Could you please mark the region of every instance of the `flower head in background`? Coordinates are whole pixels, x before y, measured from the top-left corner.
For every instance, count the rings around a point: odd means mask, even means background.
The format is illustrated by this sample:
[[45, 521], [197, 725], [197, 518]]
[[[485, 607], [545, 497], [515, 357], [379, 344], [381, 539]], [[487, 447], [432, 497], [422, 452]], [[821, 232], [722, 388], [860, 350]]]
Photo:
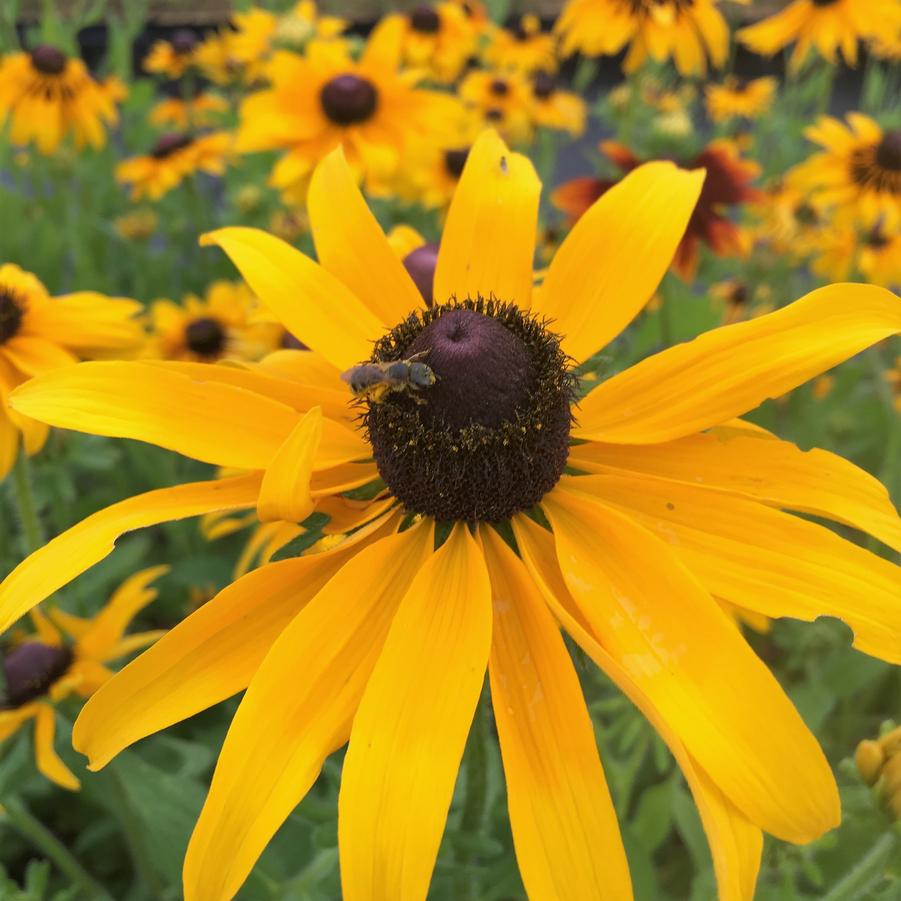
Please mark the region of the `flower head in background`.
[[315, 40], [330, 41], [340, 40], [348, 25], [345, 19], [335, 16], [319, 14], [314, 0], [299, 0], [290, 11], [279, 17], [273, 39], [274, 44], [296, 48], [303, 47]]
[[118, 120], [116, 105], [121, 83], [115, 82], [111, 87], [95, 80], [80, 59], [69, 57], [57, 48], [49, 45], [40, 45], [27, 52], [9, 54], [0, 60], [0, 127], [9, 122], [9, 140], [14, 144], [34, 144], [42, 154], [52, 155], [64, 139], [71, 134], [78, 149], [88, 144], [98, 149], [106, 143], [106, 128]]
[[45, 614], [36, 608], [30, 614], [34, 632], [17, 638], [16, 642], [0, 650], [0, 661], [5, 687], [0, 694], [0, 742], [8, 740], [30, 721], [34, 722], [35, 759], [38, 770], [57, 785], [70, 790], [79, 789], [79, 780], [58, 756], [54, 747], [56, 720], [55, 705], [72, 695], [87, 699], [114, 674], [106, 665], [145, 648], [159, 638], [163, 632], [149, 631], [126, 634], [126, 629], [137, 614], [157, 597], [157, 590], [149, 585], [168, 571], [167, 565], [141, 570], [124, 582], [94, 617], [82, 618], [55, 608]]
[[417, 4], [408, 13], [395, 14], [402, 26], [401, 50], [403, 63], [410, 68], [425, 70], [431, 79], [440, 83], [450, 84], [457, 79], [476, 50], [478, 33], [474, 24], [459, 5], [448, 0], [442, 2]]
[[481, 126], [495, 129], [513, 144], [524, 144], [531, 138], [533, 127], [530, 104], [531, 87], [526, 76], [514, 70], [506, 71], [481, 70], [471, 72], [465, 76], [459, 87], [459, 96], [471, 112], [477, 116]]
[[273, 13], [258, 7], [253, 7], [245, 12], [233, 13], [229, 26], [206, 36], [193, 51], [193, 61], [204, 76], [216, 84], [224, 86], [253, 84], [262, 76], [264, 65], [271, 53], [273, 40], [278, 27], [278, 19]]
[[142, 331], [136, 317], [142, 307], [137, 301], [121, 298], [112, 298], [93, 292], [79, 292], [52, 298], [37, 277], [13, 264], [2, 264], [0, 268], [0, 482], [9, 473], [19, 453], [20, 436], [27, 454], [34, 455], [43, 447], [48, 433], [46, 426], [12, 410], [8, 404], [9, 395], [16, 387], [35, 375], [85, 359], [131, 355], [138, 349], [142, 340]]
[[769, 76], [745, 81], [741, 81], [734, 76], [729, 76], [721, 85], [711, 84], [706, 87], [706, 105], [709, 116], [715, 122], [720, 123], [734, 118], [757, 119], [769, 110], [778, 85], [777, 79]]
[[901, 230], [889, 231], [879, 222], [873, 227], [858, 236], [858, 255], [857, 266], [868, 282], [897, 290], [901, 289]]
[[562, 89], [555, 76], [544, 70], [540, 70], [533, 73], [530, 80], [531, 90], [531, 117], [536, 126], [567, 132], [574, 137], [580, 136], [584, 131], [587, 112], [586, 102], [579, 94]]
[[[135, 741], [244, 690], [186, 856], [185, 899], [228, 899], [236, 893], [273, 834], [312, 787], [326, 758], [347, 741], [337, 819], [344, 897], [425, 899], [468, 733], [487, 670], [509, 799], [510, 822], [523, 882], [531, 897], [631, 899], [628, 867], [589, 716], [560, 624], [649, 717], [682, 765], [709, 836], [721, 897], [751, 897], [765, 832], [801, 844], [838, 824], [840, 799], [826, 759], [786, 695], [718, 602], [772, 617], [841, 616], [864, 652], [899, 663], [899, 568], [805, 516], [837, 521], [901, 549], [901, 521], [878, 481], [835, 455], [801, 449], [737, 418], [901, 330], [901, 300], [877, 286], [825, 287], [772, 314], [711, 331], [598, 382], [582, 398], [573, 368], [615, 339], [651, 298], [687, 228], [705, 177], [662, 160], [639, 166], [599, 199], [562, 242], [539, 289], [532, 289], [540, 184], [531, 164], [488, 131], [474, 143], [448, 214], [437, 257], [430, 308], [369, 210], [339, 149], [319, 162], [310, 184], [309, 211], [318, 262], [254, 228], [225, 228], [204, 238], [227, 251], [260, 301], [312, 350], [282, 353], [279, 369], [175, 363], [89, 363], [43, 376], [15, 392], [15, 409], [56, 425], [151, 442], [244, 475], [162, 489], [115, 504], [59, 536], [17, 567], [0, 587], [0, 628], [7, 628], [46, 596], [107, 555], [121, 532], [190, 515], [255, 508], [261, 521], [303, 523], [318, 504], [365, 486], [370, 503], [354, 508], [355, 524], [316, 551], [262, 566], [219, 593], [106, 684], [85, 706], [73, 734], [95, 769]], [[413, 379], [411, 356], [436, 377]]]
[[553, 72], [557, 70], [556, 40], [553, 35], [543, 31], [539, 17], [531, 13], [514, 16], [508, 27], [493, 27], [490, 32], [489, 42], [484, 52], [484, 58], [489, 65], [498, 70], [515, 70], [527, 75], [538, 71]]
[[172, 80], [182, 77], [193, 63], [194, 53], [198, 43], [198, 39], [194, 32], [189, 29], [180, 28], [175, 31], [170, 40], [161, 40], [154, 43], [149, 52], [143, 61], [143, 68], [150, 73], [163, 75]]
[[179, 132], [211, 126], [222, 120], [222, 115], [228, 111], [228, 101], [215, 93], [203, 92], [186, 100], [179, 97], [169, 97], [156, 102], [148, 114], [148, 121], [156, 126], [167, 127]]
[[705, 75], [709, 63], [718, 69], [725, 62], [729, 44], [729, 30], [715, 0], [568, 0], [555, 26], [561, 38], [562, 52], [567, 55], [577, 52], [590, 56], [618, 54], [625, 46], [629, 48], [623, 65], [626, 72], [636, 71], [650, 58], [659, 62], [672, 58], [680, 74], [687, 76]]

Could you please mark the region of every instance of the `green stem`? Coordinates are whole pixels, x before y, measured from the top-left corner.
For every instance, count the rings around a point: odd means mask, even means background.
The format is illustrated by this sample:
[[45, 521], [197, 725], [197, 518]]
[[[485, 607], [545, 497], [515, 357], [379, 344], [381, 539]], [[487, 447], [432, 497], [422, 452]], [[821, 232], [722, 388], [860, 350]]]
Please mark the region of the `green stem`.
[[473, 848], [476, 838], [481, 832], [487, 803], [488, 783], [487, 771], [488, 759], [487, 695], [483, 692], [475, 713], [465, 757], [466, 784], [462, 814], [460, 822], [460, 832], [465, 838], [465, 843], [458, 853], [459, 883], [458, 898], [476, 901], [481, 898], [479, 869], [475, 865]]
[[869, 851], [849, 873], [824, 897], [821, 901], [859, 901], [872, 896], [871, 891], [879, 881], [885, 876], [886, 866], [896, 852], [900, 840], [896, 832], [887, 832], [873, 845]]
[[30, 470], [30, 464], [25, 450], [21, 448], [12, 471], [12, 481], [13, 491], [25, 545], [26, 554], [30, 554], [45, 544], [45, 536], [35, 503]]
[[3, 816], [16, 830], [48, 859], [81, 890], [82, 894], [93, 901], [112, 901], [111, 895], [89, 874], [67, 848], [36, 818], [31, 814], [20, 799], [12, 798], [5, 801], [0, 810]]

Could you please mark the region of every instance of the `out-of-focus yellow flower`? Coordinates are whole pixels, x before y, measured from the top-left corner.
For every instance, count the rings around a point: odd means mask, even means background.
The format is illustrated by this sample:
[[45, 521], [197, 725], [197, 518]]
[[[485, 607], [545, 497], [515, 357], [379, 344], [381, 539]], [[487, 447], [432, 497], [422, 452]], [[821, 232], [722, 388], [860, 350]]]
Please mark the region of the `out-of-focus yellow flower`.
[[431, 79], [443, 83], [451, 83], [457, 79], [476, 49], [478, 34], [476, 27], [460, 6], [448, 0], [443, 2], [421, 4], [416, 6], [408, 13], [395, 15], [401, 26], [402, 61], [407, 65], [427, 71]]
[[490, 41], [484, 53], [486, 61], [492, 66], [500, 70], [513, 69], [527, 75], [537, 71], [553, 72], [557, 70], [556, 41], [553, 35], [542, 31], [540, 18], [533, 14], [524, 14], [515, 18], [509, 28], [494, 26], [490, 32]]
[[254, 296], [243, 283], [218, 280], [209, 286], [203, 299], [193, 294], [186, 296], [182, 305], [167, 299], [156, 300], [149, 311], [151, 330], [145, 350], [145, 356], [156, 359], [209, 363], [224, 359], [253, 361], [278, 348], [282, 329], [270, 322], [261, 322], [253, 315], [257, 305]]
[[772, 305], [764, 301], [766, 294], [755, 289], [750, 289], [746, 282], [735, 278], [731, 278], [711, 285], [708, 291], [710, 297], [722, 307], [724, 312], [724, 325], [756, 317], [772, 311]]
[[867, 42], [869, 52], [881, 59], [896, 62], [901, 61], [901, 25], [895, 31], [881, 32], [870, 37]]
[[789, 255], [795, 259], [805, 259], [811, 245], [810, 235], [816, 233], [828, 223], [823, 207], [812, 205], [806, 194], [780, 180], [761, 193], [760, 201], [749, 204], [749, 209], [756, 223], [752, 228], [755, 241], [771, 248], [775, 253]]
[[261, 78], [265, 61], [271, 52], [272, 42], [278, 26], [278, 18], [268, 11], [255, 7], [244, 13], [234, 13], [230, 27], [222, 29], [206, 37], [195, 49], [193, 59], [204, 76], [219, 85], [251, 84]]
[[211, 126], [221, 119], [221, 115], [228, 110], [228, 102], [222, 97], [216, 94], [205, 92], [187, 100], [176, 97], [170, 97], [157, 102], [152, 108], [149, 114], [149, 121], [154, 125], [173, 128], [179, 131]]
[[196, 35], [190, 29], [178, 29], [173, 35], [171, 40], [161, 40], [154, 43], [148, 54], [143, 61], [143, 68], [149, 73], [164, 75], [173, 80], [180, 78], [193, 63], [194, 53], [198, 43]]
[[810, 49], [815, 48], [819, 54], [831, 63], [836, 63], [839, 51], [849, 65], [856, 65], [858, 53], [858, 41], [880, 34], [889, 33], [901, 26], [901, 5], [895, 0], [794, 0], [778, 13], [762, 21], [737, 31], [738, 40], [757, 53], [770, 55], [795, 42], [789, 66], [795, 71], [802, 65]]
[[98, 149], [106, 143], [106, 127], [115, 123], [118, 118], [116, 103], [121, 97], [122, 83], [118, 81], [98, 82], [91, 76], [82, 60], [68, 57], [56, 47], [41, 44], [30, 51], [10, 54], [0, 59], [0, 128], [10, 121], [9, 141], [14, 144], [34, 144], [43, 155], [53, 154], [66, 135], [72, 135], [78, 149], [88, 144]]
[[811, 201], [831, 209], [836, 223], [855, 223], [869, 229], [877, 224], [890, 232], [896, 232], [901, 226], [901, 130], [884, 131], [874, 120], [860, 113], [847, 113], [847, 124], [826, 115], [804, 131], [805, 135], [824, 149], [789, 171], [788, 180], [793, 187], [810, 196]]
[[163, 134], [149, 154], [128, 158], [116, 167], [115, 176], [119, 182], [130, 186], [130, 196], [134, 201], [145, 197], [156, 201], [187, 177], [201, 171], [214, 176], [224, 174], [232, 137], [226, 132], [213, 132], [193, 137], [185, 133]]
[[563, 53], [567, 55], [577, 52], [592, 56], [617, 54], [628, 45], [629, 49], [624, 62], [624, 71], [633, 72], [640, 68], [649, 57], [659, 62], [672, 58], [679, 72], [686, 76], [706, 74], [708, 61], [718, 69], [725, 61], [729, 43], [729, 30], [715, 0], [568, 0], [556, 24], [556, 29], [561, 36]]
[[137, 241], [145, 241], [153, 235], [158, 225], [158, 217], [155, 211], [149, 208], [135, 209], [118, 217], [114, 221], [114, 226], [118, 234], [126, 240]]
[[270, 219], [269, 226], [270, 231], [286, 242], [292, 242], [302, 235], [309, 233], [309, 219], [306, 213], [302, 208], [295, 206], [290, 206], [284, 209], [275, 211]]
[[512, 143], [524, 143], [530, 139], [532, 132], [532, 123], [530, 114], [531, 90], [529, 83], [523, 75], [515, 71], [499, 72], [501, 71], [472, 71], [462, 81], [459, 88], [459, 96], [480, 118], [485, 125], [496, 129]]
[[532, 75], [530, 83], [531, 91], [531, 118], [536, 125], [554, 130], [565, 131], [574, 136], [579, 136], [584, 132], [586, 115], [586, 103], [579, 94], [560, 89], [554, 76], [546, 71], [537, 71]]
[[901, 232], [897, 231], [891, 233], [878, 225], [861, 236], [857, 265], [862, 275], [871, 283], [897, 289], [901, 284]]
[[864, 740], [858, 746], [855, 753], [855, 761], [862, 779], [869, 785], [875, 787], [881, 799], [892, 818], [901, 821], [901, 727], [893, 729], [876, 740]]
[[54, 747], [56, 719], [55, 705], [72, 695], [87, 699], [114, 674], [106, 664], [147, 647], [162, 635], [161, 630], [124, 634], [130, 622], [159, 593], [149, 584], [170, 570], [168, 566], [158, 566], [138, 572], [125, 581], [94, 617], [86, 619], [58, 610], [51, 610], [46, 615], [37, 608], [30, 613], [34, 631], [3, 651], [1, 663], [6, 686], [0, 697], [0, 742], [7, 740], [30, 721], [34, 721], [34, 752], [37, 769], [48, 779], [66, 790], [78, 790], [79, 780], [58, 756]]
[[657, 133], [673, 137], [686, 137], [694, 131], [695, 126], [689, 114], [684, 109], [661, 114], [655, 117], [652, 124], [654, 129]]
[[320, 15], [313, 0], [301, 0], [289, 12], [279, 17], [273, 39], [273, 44], [295, 48], [303, 47], [312, 40], [324, 40], [329, 41], [339, 39], [348, 26], [346, 20], [335, 16]]
[[818, 400], [825, 399], [833, 390], [835, 383], [835, 378], [829, 374], [820, 376], [812, 383], [812, 393], [814, 398]]
[[715, 122], [722, 122], [737, 117], [754, 120], [769, 110], [778, 83], [775, 77], [764, 77], [743, 82], [734, 76], [729, 76], [721, 85], [708, 85], [706, 89], [706, 105], [709, 116]]

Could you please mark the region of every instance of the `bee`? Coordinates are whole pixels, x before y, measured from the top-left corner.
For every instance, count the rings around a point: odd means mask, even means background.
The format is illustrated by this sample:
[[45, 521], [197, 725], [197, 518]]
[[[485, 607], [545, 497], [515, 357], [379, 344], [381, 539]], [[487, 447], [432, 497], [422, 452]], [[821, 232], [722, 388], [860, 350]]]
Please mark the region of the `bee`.
[[342, 373], [341, 379], [349, 385], [354, 396], [359, 399], [366, 399], [375, 403], [381, 402], [388, 393], [406, 393], [419, 403], [425, 403], [416, 393], [433, 385], [437, 381], [437, 376], [430, 367], [420, 360], [429, 352], [425, 351], [414, 355], [404, 360], [384, 362], [369, 362], [357, 365]]

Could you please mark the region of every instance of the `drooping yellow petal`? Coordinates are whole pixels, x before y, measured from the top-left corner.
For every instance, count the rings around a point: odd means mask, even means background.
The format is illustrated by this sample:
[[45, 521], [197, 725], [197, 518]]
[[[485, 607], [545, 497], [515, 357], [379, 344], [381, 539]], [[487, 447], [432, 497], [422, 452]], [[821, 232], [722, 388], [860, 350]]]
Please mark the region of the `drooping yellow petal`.
[[790, 442], [781, 440], [764, 431], [738, 430], [728, 427], [660, 444], [636, 445], [589, 443], [573, 446], [568, 465], [587, 472], [619, 474], [636, 473], [734, 493], [771, 505], [813, 514], [837, 521], [869, 533], [896, 550], [901, 551], [901, 521], [885, 488], [872, 476], [843, 458], [820, 449], [805, 452]]
[[9, 362], [22, 372], [29, 376], [34, 376], [62, 366], [69, 366], [77, 362], [77, 357], [58, 344], [43, 337], [31, 335], [19, 335], [4, 343], [3, 352]]
[[640, 166], [600, 197], [578, 221], [556, 253], [532, 308], [553, 320], [551, 329], [562, 336], [562, 348], [577, 361], [584, 360], [614, 339], [649, 301], [671, 263], [697, 201], [704, 179], [704, 170], [688, 172], [668, 162], [657, 161]]
[[489, 668], [492, 702], [503, 760], [511, 825], [519, 869], [530, 898], [626, 901], [632, 898], [631, 880], [617, 821], [598, 753], [593, 728], [574, 668], [553, 618], [522, 563], [493, 529], [480, 530], [492, 587], [494, 618]]
[[365, 202], [340, 145], [317, 165], [310, 184], [307, 202], [317, 256], [322, 265], [352, 291], [388, 329], [401, 322], [412, 312], [423, 308], [423, 298], [397, 255], [393, 252], [378, 222]]
[[838, 791], [824, 754], [778, 683], [718, 606], [664, 542], [626, 516], [569, 486], [571, 479], [546, 496], [541, 503], [553, 528], [560, 566], [572, 596], [595, 635], [644, 690], [704, 770], [739, 809], [759, 827], [782, 839], [803, 844], [839, 823]]
[[84, 356], [91, 356], [104, 351], [122, 351], [139, 347], [144, 337], [138, 317], [144, 307], [137, 301], [125, 298], [109, 297], [90, 291], [82, 291], [54, 298], [29, 311], [29, 328], [38, 333], [52, 336], [66, 347]]
[[254, 474], [219, 480], [193, 483], [156, 490], [130, 498], [99, 511], [57, 536], [18, 565], [0, 585], [0, 634], [35, 606], [112, 552], [119, 537], [132, 530], [219, 510], [253, 507], [256, 503], [260, 484], [260, 475]]
[[315, 506], [309, 489], [314, 462], [322, 435], [322, 411], [316, 406], [301, 419], [276, 454], [263, 476], [257, 510], [259, 519], [263, 522], [285, 521], [290, 522], [301, 522], [309, 516]]
[[674, 552], [711, 593], [741, 607], [773, 617], [786, 616], [811, 621], [822, 615], [838, 616], [852, 628], [856, 648], [894, 663], [901, 663], [901, 568], [820, 526], [743, 498], [662, 480], [613, 474], [567, 480], [636, 518], [670, 544]]
[[766, 399], [779, 396], [886, 337], [901, 332], [901, 300], [886, 289], [870, 285], [840, 284], [818, 289], [785, 308], [755, 319], [711, 330], [692, 341], [663, 351], [602, 383], [580, 402], [575, 437], [615, 443], [648, 444], [679, 438], [722, 423], [755, 408]]
[[645, 716], [667, 744], [682, 769], [699, 810], [713, 858], [720, 901], [752, 901], [761, 857], [763, 839], [761, 830], [755, 826], [735, 807], [691, 757], [679, 737], [628, 673], [598, 642], [580, 616], [560, 573], [552, 535], [527, 517], [519, 515], [512, 520], [518, 546], [529, 571], [553, 612], [569, 634]]
[[335, 550], [280, 561], [251, 572], [229, 586], [167, 633], [162, 639], [120, 671], [87, 702], [73, 728], [73, 745], [89, 758], [89, 768], [98, 770], [129, 745], [244, 690], [279, 634], [361, 545], [391, 532], [400, 523], [396, 517], [373, 522]]
[[3, 742], [11, 736], [29, 720], [35, 716], [37, 712], [38, 703], [30, 703], [18, 708], [7, 710], [0, 710], [0, 742]]
[[55, 735], [55, 709], [48, 703], [39, 703], [36, 708], [34, 737], [35, 747], [35, 760], [37, 768], [44, 776], [59, 786], [68, 790], [78, 790], [80, 782], [59, 757], [54, 747]]
[[343, 895], [346, 901], [370, 901], [383, 898], [395, 901], [425, 901], [467, 735], [484, 679], [491, 637], [491, 599], [489, 579], [480, 550], [463, 524], [457, 524], [446, 542], [419, 571], [401, 605], [357, 711], [345, 760], [339, 799], [339, 841]]
[[382, 336], [384, 328], [377, 317], [346, 287], [326, 270], [280, 239], [256, 229], [232, 226], [206, 234], [200, 239], [203, 246], [218, 245], [227, 253], [253, 291], [290, 332], [342, 371], [371, 356], [372, 342]]
[[327, 756], [346, 742], [355, 713], [398, 606], [417, 572], [433, 552], [433, 526], [429, 523], [384, 539], [357, 553], [286, 627], [255, 674], [225, 739], [207, 800], [192, 837], [184, 865], [185, 901], [225, 901], [234, 895], [277, 829], [314, 783]]
[[444, 303], [454, 296], [458, 299], [493, 296], [502, 301], [514, 302], [523, 309], [530, 305], [540, 183], [531, 162], [520, 154], [512, 153], [492, 129], [482, 133], [470, 150], [467, 162], [449, 209], [441, 241], [434, 281], [435, 303]]

